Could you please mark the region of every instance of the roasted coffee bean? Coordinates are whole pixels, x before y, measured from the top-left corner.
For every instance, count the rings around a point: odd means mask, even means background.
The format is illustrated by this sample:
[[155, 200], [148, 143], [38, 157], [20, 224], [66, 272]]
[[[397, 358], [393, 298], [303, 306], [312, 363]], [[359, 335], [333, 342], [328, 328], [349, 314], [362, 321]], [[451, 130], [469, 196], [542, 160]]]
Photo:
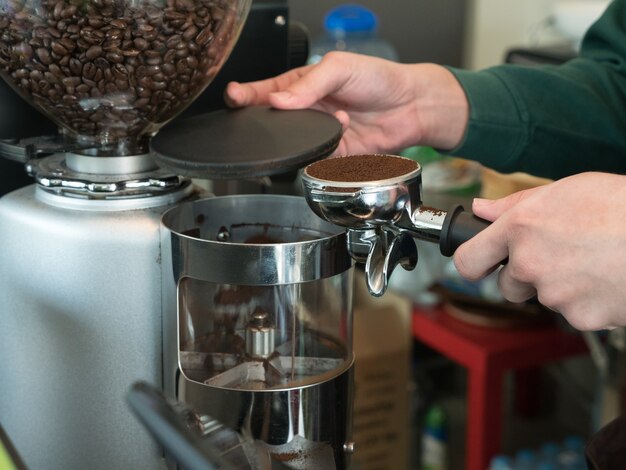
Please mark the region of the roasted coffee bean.
[[165, 90], [167, 87], [167, 82], [151, 81], [149, 88], [153, 90]]
[[194, 56], [190, 55], [186, 57], [186, 60], [188, 65], [191, 69], [195, 69], [197, 68], [199, 63], [197, 58]]
[[[96, 16], [95, 17], [91, 17], [88, 19], [88, 23], [91, 27], [96, 28], [102, 28], [104, 25], [104, 21], [102, 17]], [[104, 9], [101, 12], [103, 16], [111, 16], [112, 12], [112, 11]]]
[[67, 27], [67, 33], [71, 35], [75, 34], [79, 34], [80, 30], [80, 26], [76, 24], [69, 24]]
[[68, 54], [68, 50], [64, 45], [57, 41], [54, 41], [51, 46], [52, 50], [57, 54], [61, 56]]
[[128, 70], [124, 65], [120, 64], [115, 64], [113, 68], [113, 72], [114, 76], [118, 79], [127, 79], [129, 74]]
[[108, 52], [105, 57], [111, 63], [115, 64], [119, 64], [123, 62], [124, 60], [124, 56], [117, 52]]
[[[151, 121], [164, 122], [179, 112], [189, 99], [197, 94], [214, 74], [227, 45], [235, 11], [226, 7], [228, 0], [168, 0], [166, 8], [149, 5], [132, 4], [127, 0], [92, 0], [86, 3], [75, 0], [39, 0], [36, 9], [26, 0], [4, 0], [10, 8], [0, 9], [0, 75], [14, 83], [26, 97], [31, 99], [47, 112], [79, 133], [95, 134], [106, 131], [111, 139], [126, 137], [141, 133]], [[116, 96], [122, 93], [133, 105], [133, 110], [122, 109]], [[108, 110], [96, 114], [97, 109]]]
[[91, 80], [94, 78], [97, 68], [92, 62], [87, 62], [89, 63], [84, 64], [82, 72], [84, 78]]
[[[121, 54], [126, 57], [135, 57], [139, 55], [140, 54], [140, 50], [132, 48], [128, 48], [121, 51]], [[131, 63], [128, 61], [127, 59], [127, 63]]]
[[82, 82], [92, 88], [97, 86], [97, 82], [94, 81], [89, 79], [84, 76], [82, 78]]
[[122, 40], [118, 39], [108, 39], [103, 42], [102, 45], [103, 50], [108, 51], [106, 52], [116, 51], [120, 48]]
[[92, 45], [101, 45], [105, 38], [105, 33], [98, 29], [84, 28], [86, 29], [81, 30], [80, 34], [82, 38], [88, 43]]
[[170, 49], [172, 50], [168, 50], [163, 57], [163, 62], [166, 64], [171, 64], [175, 58], [176, 56], [176, 50]]
[[44, 72], [44, 79], [51, 84], [60, 84], [60, 78], [52, 73], [50, 72]]
[[86, 56], [88, 60], [93, 60], [101, 56], [103, 51], [101, 46], [96, 45], [92, 45], [86, 52]]
[[138, 37], [133, 40], [133, 43], [135, 47], [135, 48], [141, 51], [146, 50], [149, 46], [149, 42], [145, 39], [142, 37]]
[[146, 63], [150, 65], [158, 65], [162, 63], [162, 57], [160, 55], [156, 56], [150, 57], [146, 59]]
[[136, 89], [139, 97], [144, 98], [148, 98], [152, 95], [152, 91], [148, 88], [146, 88], [141, 86], [137, 86]]
[[198, 34], [199, 30], [198, 29], [195, 25], [192, 25], [187, 28], [183, 32], [182, 36], [185, 41], [190, 41], [195, 38]]
[[208, 27], [203, 28], [198, 34], [195, 39], [195, 42], [199, 45], [203, 46], [208, 44], [209, 43], [213, 40], [213, 33], [210, 27], [206, 26]]
[[80, 77], [73, 76], [71, 77], [67, 77], [62, 79], [62, 82], [65, 87], [76, 87], [82, 83], [82, 81]]
[[25, 69], [20, 69], [15, 72], [14, 77], [18, 79], [21, 79], [26, 78], [30, 76], [30, 74], [28, 70], [24, 68]]
[[130, 87], [128, 80], [118, 79], [117, 78], [114, 82], [117, 88], [121, 91], [125, 91], [129, 89]]
[[171, 63], [166, 63], [162, 64], [161, 69], [166, 77], [171, 77], [176, 74], [176, 67]]
[[48, 68], [49, 71], [54, 75], [59, 78], [63, 78], [65, 75], [59, 66], [55, 64], [51, 64]]
[[93, 79], [93, 81], [98, 82], [103, 79], [103, 69], [101, 68], [96, 67], [96, 70]]
[[127, 22], [119, 18], [118, 19], [114, 19], [110, 21], [109, 25], [117, 29], [122, 31], [126, 29], [128, 25]]
[[38, 48], [35, 52], [37, 56], [41, 63], [48, 65], [52, 63], [52, 59], [48, 50], [44, 48]]
[[30, 72], [30, 79], [33, 81], [38, 81], [43, 79], [43, 73], [37, 70], [34, 70]]
[[82, 62], [75, 58], [70, 58], [69, 63], [69, 67], [72, 73], [76, 75], [81, 75], [83, 67], [83, 66]]
[[107, 40], [119, 40], [121, 41], [123, 39], [124, 33], [122, 29], [114, 28], [111, 29], [107, 31], [105, 36]]
[[180, 21], [184, 22], [186, 20], [187, 16], [186, 14], [169, 8], [167, 10], [166, 8], [164, 15], [164, 19], [167, 21]]
[[109, 68], [110, 67], [110, 63], [108, 62], [106, 58], [101, 57], [97, 57], [94, 61], [94, 66], [95, 64], [97, 68], [104, 70]]

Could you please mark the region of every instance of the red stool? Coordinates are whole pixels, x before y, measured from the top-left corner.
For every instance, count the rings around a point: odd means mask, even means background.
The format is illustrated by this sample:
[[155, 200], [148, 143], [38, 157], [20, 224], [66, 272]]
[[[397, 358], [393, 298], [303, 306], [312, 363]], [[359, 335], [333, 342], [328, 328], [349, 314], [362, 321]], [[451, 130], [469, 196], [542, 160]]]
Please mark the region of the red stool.
[[467, 368], [468, 372], [466, 450], [465, 470], [486, 470], [492, 457], [501, 451], [502, 418], [503, 410], [503, 376], [508, 370], [527, 369], [587, 352], [586, 344], [580, 335], [567, 332], [554, 325], [512, 329], [489, 328], [473, 325], [457, 320], [439, 308], [432, 310], [421, 310], [416, 307], [413, 314], [413, 332], [416, 339], [453, 361]]

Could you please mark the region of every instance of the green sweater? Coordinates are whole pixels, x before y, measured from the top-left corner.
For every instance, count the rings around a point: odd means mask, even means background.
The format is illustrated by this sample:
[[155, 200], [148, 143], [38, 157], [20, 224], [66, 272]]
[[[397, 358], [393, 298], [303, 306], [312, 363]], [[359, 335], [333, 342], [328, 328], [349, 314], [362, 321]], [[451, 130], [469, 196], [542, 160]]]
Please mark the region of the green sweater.
[[526, 67], [511, 65], [503, 65], [474, 72], [450, 68], [465, 90], [470, 106], [470, 118], [464, 139], [460, 146], [447, 153], [475, 160], [501, 172], [523, 171], [535, 175], [556, 178], [585, 171], [599, 171], [626, 173], [626, 0], [615, 0], [600, 19], [591, 27], [584, 38], [579, 57], [559, 66]]

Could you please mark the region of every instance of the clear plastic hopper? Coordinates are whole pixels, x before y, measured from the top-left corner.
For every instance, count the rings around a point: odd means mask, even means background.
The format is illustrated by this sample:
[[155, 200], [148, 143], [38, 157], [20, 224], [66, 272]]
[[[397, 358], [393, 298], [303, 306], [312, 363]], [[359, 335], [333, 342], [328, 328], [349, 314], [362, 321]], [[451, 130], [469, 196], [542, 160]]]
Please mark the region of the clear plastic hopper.
[[133, 155], [147, 152], [147, 139], [185, 108], [202, 92], [215, 76], [230, 53], [239, 35], [250, 6], [250, 0], [0, 0], [0, 76], [24, 98], [56, 122], [67, 137], [79, 143], [83, 148], [93, 146], [91, 153], [106, 155]]

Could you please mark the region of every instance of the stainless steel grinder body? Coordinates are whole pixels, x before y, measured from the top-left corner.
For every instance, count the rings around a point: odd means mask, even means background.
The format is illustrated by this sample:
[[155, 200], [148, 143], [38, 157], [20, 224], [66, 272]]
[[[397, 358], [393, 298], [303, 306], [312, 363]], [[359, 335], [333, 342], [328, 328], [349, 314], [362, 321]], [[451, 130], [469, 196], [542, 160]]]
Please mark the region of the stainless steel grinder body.
[[29, 467], [33, 469], [156, 469], [164, 467], [160, 450], [126, 407], [124, 397], [131, 384], [139, 379], [158, 385], [162, 382], [160, 219], [164, 210], [189, 195], [190, 186], [159, 195], [113, 200], [94, 200], [56, 194], [33, 184], [0, 198], [0, 405], [0, 421]]
[[311, 213], [303, 197], [252, 195], [219, 197], [182, 204], [164, 213], [162, 230], [164, 369], [165, 393], [239, 433], [242, 439], [250, 441], [257, 450], [252, 460], [264, 468], [277, 461], [289, 468], [346, 468], [350, 449], [351, 399], [353, 361], [351, 316], [352, 302], [352, 268], [344, 232]]

